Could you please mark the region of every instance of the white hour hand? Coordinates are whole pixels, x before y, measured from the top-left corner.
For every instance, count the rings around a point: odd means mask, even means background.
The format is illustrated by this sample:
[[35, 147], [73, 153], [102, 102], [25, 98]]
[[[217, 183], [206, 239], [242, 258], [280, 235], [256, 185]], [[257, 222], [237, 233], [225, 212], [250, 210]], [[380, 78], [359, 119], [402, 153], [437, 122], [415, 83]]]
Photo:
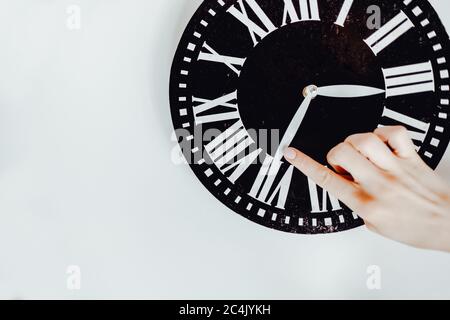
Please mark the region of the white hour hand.
[[364, 86], [354, 85], [335, 85], [331, 86], [318, 87], [317, 91], [317, 95], [319, 96], [339, 98], [353, 98], [371, 96], [380, 94], [385, 93], [385, 90], [377, 88]]

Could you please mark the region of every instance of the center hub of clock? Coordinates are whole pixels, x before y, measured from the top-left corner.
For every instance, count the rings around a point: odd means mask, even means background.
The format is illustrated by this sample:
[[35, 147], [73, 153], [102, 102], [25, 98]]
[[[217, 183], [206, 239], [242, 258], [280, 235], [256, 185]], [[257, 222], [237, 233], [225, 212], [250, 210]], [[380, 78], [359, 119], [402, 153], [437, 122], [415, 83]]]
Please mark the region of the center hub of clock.
[[313, 99], [317, 97], [318, 91], [318, 87], [314, 85], [309, 85], [303, 89], [302, 93], [305, 98], [308, 96], [309, 96]]
[[269, 133], [266, 153], [274, 156], [278, 146], [272, 144], [277, 137], [282, 138], [306, 95], [314, 97], [291, 145], [302, 150], [319, 161], [326, 163], [326, 156], [330, 149], [342, 141], [348, 136], [355, 133], [372, 131], [378, 126], [377, 122], [383, 111], [383, 95], [369, 97], [345, 99], [317, 96], [317, 87], [350, 84], [380, 88], [384, 88], [384, 80], [378, 59], [364, 42], [357, 30], [347, 28], [344, 33], [338, 26], [309, 21], [289, 25], [271, 33], [255, 46], [248, 56], [240, 74], [237, 89], [240, 115], [246, 128]]

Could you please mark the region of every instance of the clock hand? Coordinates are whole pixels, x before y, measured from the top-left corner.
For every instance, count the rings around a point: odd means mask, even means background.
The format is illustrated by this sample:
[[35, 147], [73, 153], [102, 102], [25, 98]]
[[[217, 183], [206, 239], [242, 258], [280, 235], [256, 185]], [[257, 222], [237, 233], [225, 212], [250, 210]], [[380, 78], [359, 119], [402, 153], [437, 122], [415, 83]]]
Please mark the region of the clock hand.
[[[290, 146], [291, 143], [298, 131], [300, 127], [302, 122], [305, 117], [311, 102], [315, 97], [315, 89], [318, 87], [312, 86], [308, 86], [303, 90], [303, 94], [305, 98], [299, 107], [283, 137], [277, 150], [274, 156], [273, 164], [277, 163], [277, 164], [281, 165], [281, 160], [284, 156], [284, 152], [286, 148]], [[269, 172], [269, 175], [278, 173], [278, 165], [272, 165]]]
[[377, 88], [365, 86], [353, 85], [335, 85], [331, 86], [326, 86], [317, 88], [317, 95], [322, 96], [328, 97], [343, 98], [352, 98], [370, 96], [376, 95], [380, 94], [385, 93], [385, 90]]

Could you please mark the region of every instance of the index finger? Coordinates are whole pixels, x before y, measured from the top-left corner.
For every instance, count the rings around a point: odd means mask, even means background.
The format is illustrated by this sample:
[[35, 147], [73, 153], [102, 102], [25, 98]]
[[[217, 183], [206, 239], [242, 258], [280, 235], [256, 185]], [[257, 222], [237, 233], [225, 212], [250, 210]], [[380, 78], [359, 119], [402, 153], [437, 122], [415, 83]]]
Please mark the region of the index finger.
[[350, 208], [356, 212], [359, 204], [358, 196], [357, 198], [358, 189], [357, 185], [353, 182], [346, 179], [316, 161], [307, 155], [296, 149], [292, 148], [288, 148], [285, 153], [285, 159], [319, 186], [344, 203]]

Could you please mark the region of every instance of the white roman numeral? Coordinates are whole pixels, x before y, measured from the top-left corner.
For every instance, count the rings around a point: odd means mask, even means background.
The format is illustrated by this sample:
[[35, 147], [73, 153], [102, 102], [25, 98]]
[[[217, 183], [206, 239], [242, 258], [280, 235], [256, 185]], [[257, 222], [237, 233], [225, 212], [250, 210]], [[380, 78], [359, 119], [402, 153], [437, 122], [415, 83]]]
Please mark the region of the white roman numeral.
[[263, 150], [262, 149], [258, 149], [253, 151], [249, 154], [244, 157], [242, 157], [239, 159], [234, 163], [221, 169], [223, 173], [228, 173], [230, 170], [234, 169], [233, 173], [232, 173], [228, 179], [233, 183], [235, 183], [237, 179], [239, 179], [245, 171], [249, 168], [251, 164], [255, 163], [259, 155]]
[[334, 196], [330, 195], [327, 191], [322, 189], [322, 195], [321, 204], [320, 206], [319, 193], [319, 188], [312, 180], [308, 178], [308, 182], [309, 192], [311, 203], [311, 213], [324, 213], [329, 211], [327, 207], [327, 203], [329, 198], [331, 205], [331, 211], [335, 211], [342, 210], [341, 204]]
[[387, 97], [431, 91], [435, 92], [434, 74], [432, 65], [430, 61], [428, 62], [392, 68], [383, 69], [384, 79], [385, 77], [386, 93]]
[[279, 175], [282, 163], [271, 156], [267, 155], [249, 194], [251, 196], [267, 204], [272, 204], [276, 196], [278, 196], [276, 207], [284, 210], [293, 174], [293, 166], [290, 166], [281, 179], [277, 186], [274, 189], [274, 184], [276, 179]]
[[257, 36], [261, 40], [269, 34], [277, 29], [268, 17], [255, 0], [244, 0], [250, 7], [264, 26], [264, 28], [260, 26], [249, 18], [243, 0], [237, 0], [240, 7], [240, 10], [235, 7], [235, 5], [231, 6], [227, 11], [231, 14], [248, 28], [255, 47], [258, 43]]
[[[215, 164], [223, 173], [227, 173], [233, 170], [232, 174], [228, 179], [233, 183], [254, 163], [258, 156], [262, 151], [262, 149], [255, 150], [246, 156], [244, 152], [252, 145], [254, 145], [254, 141], [244, 127], [241, 121], [238, 121], [222, 133], [205, 146], [205, 149], [208, 153]], [[236, 158], [237, 158], [237, 162], [231, 162]]]
[[221, 55], [217, 52], [205, 42], [203, 45], [198, 57], [198, 60], [201, 60], [213, 62], [225, 64], [229, 68], [239, 76], [241, 71], [240, 69], [244, 64], [246, 59], [235, 57]]
[[[240, 118], [236, 102], [231, 102], [237, 100], [237, 91], [234, 92], [213, 100], [204, 99], [195, 97], [192, 98], [194, 104], [193, 108], [195, 121], [197, 125], [208, 123], [230, 120], [236, 119]], [[217, 113], [212, 112], [214, 108], [220, 107], [227, 107], [228, 111], [224, 111]], [[203, 115], [199, 115], [205, 112], [208, 114]]]
[[[389, 109], [385, 106], [382, 116], [391, 119], [404, 126], [413, 128], [416, 130], [408, 130], [411, 138], [416, 141], [423, 143], [425, 139], [430, 127], [430, 123], [427, 123], [413, 118], [398, 112]], [[421, 146], [416, 144], [417, 151]], [[385, 125], [379, 125], [379, 127], [383, 127]]]
[[282, 27], [283, 26], [287, 25], [289, 19], [290, 23], [295, 23], [301, 21], [320, 21], [320, 17], [318, 4], [318, 0], [299, 0], [300, 8], [300, 19], [299, 17], [293, 3], [293, 0], [284, 0], [285, 5], [284, 10]]
[[301, 21], [311, 20], [320, 21], [319, 10], [318, 4], [318, 0], [299, 0], [300, 2]]
[[384, 25], [377, 31], [368, 38], [364, 40], [374, 53], [376, 55], [377, 55], [388, 46], [404, 34], [409, 30], [414, 27], [414, 25], [403, 11], [400, 11], [400, 13]]
[[343, 27], [346, 21], [348, 15], [352, 6], [354, 0], [345, 0], [342, 7], [338, 17], [335, 23], [335, 24], [340, 26]]

